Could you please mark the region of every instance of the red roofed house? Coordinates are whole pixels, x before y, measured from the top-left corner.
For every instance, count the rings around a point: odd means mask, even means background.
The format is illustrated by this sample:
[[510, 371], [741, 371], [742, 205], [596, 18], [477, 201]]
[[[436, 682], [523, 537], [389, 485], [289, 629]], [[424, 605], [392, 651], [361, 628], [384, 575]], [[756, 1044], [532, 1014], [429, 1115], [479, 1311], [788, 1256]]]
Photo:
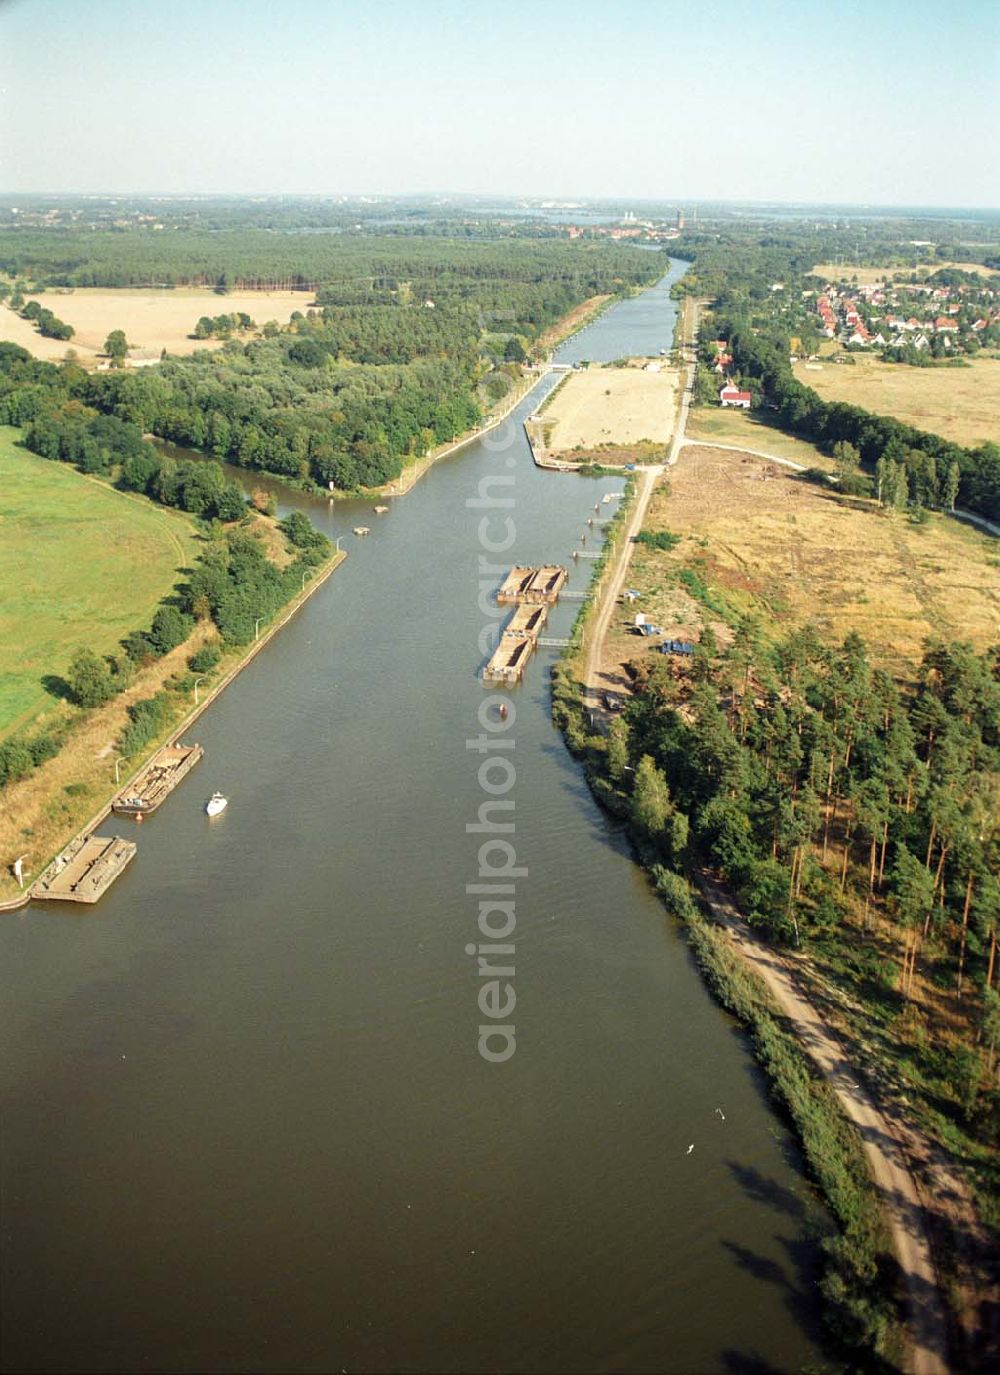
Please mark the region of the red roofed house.
[[741, 390], [734, 385], [730, 384], [720, 390], [719, 395], [720, 405], [724, 407], [729, 406], [738, 408], [749, 409], [753, 400], [750, 392]]

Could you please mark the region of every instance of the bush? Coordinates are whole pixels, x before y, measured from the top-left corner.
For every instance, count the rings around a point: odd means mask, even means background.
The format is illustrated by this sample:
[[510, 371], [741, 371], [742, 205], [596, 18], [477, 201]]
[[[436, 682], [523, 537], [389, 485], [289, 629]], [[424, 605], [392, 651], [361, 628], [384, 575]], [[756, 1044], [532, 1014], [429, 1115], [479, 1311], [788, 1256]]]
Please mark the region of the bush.
[[80, 648], [75, 655], [68, 671], [68, 683], [73, 700], [80, 706], [90, 708], [100, 706], [112, 698], [118, 689], [114, 681], [108, 661], [100, 658], [87, 648]]
[[657, 550], [668, 551], [675, 547], [681, 540], [681, 536], [665, 531], [653, 532], [642, 530], [635, 537], [635, 542]]
[[193, 627], [193, 619], [173, 605], [164, 605], [159, 608], [154, 617], [149, 638], [157, 654], [163, 655], [180, 645], [188, 637]]
[[211, 671], [219, 662], [221, 658], [221, 650], [216, 644], [206, 644], [188, 658], [188, 666], [195, 674], [202, 674]]
[[26, 776], [35, 768], [56, 754], [61, 746], [65, 728], [61, 730], [44, 730], [32, 738], [20, 737], [12, 738], [0, 745], [0, 786]]
[[291, 544], [301, 550], [326, 555], [330, 550], [330, 542], [324, 534], [313, 526], [306, 516], [299, 512], [293, 512], [281, 522], [281, 529]]
[[152, 698], [141, 699], [127, 708], [130, 722], [125, 728], [119, 742], [120, 748], [123, 754], [132, 755], [144, 748], [169, 722], [171, 714], [170, 702], [165, 692], [161, 692]]
[[133, 631], [120, 642], [128, 658], [135, 664], [141, 664], [145, 661], [156, 657], [157, 651], [146, 633], [138, 631]]
[[657, 892], [669, 913], [687, 922], [698, 913], [688, 882], [682, 875], [661, 866], [654, 866], [651, 872], [655, 882]]

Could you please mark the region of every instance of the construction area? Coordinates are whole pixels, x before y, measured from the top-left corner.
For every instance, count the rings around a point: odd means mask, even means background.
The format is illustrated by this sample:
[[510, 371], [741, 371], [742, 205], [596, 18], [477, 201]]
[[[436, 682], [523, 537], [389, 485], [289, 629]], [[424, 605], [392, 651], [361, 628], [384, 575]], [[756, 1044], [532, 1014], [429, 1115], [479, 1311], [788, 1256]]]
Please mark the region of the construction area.
[[132, 816], [139, 820], [157, 809], [171, 792], [203, 756], [201, 745], [186, 745], [177, 743], [166, 745], [154, 755], [138, 777], [113, 800], [112, 809], [116, 814]]
[[95, 903], [135, 856], [137, 845], [122, 838], [91, 835], [77, 838], [45, 870], [34, 886], [32, 895], [35, 899]]
[[483, 671], [485, 681], [512, 683], [519, 681], [527, 663], [536, 648], [548, 617], [549, 607], [555, 603], [568, 576], [567, 570], [560, 566], [525, 567], [516, 565], [507, 576], [497, 594], [499, 604], [516, 604], [516, 610], [504, 628], [496, 650]]

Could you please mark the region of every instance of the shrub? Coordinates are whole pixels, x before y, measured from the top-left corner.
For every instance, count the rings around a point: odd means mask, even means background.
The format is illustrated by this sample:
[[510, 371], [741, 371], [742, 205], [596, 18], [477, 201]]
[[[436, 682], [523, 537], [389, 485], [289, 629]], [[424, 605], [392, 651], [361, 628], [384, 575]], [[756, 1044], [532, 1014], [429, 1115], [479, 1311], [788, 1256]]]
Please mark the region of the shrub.
[[128, 707], [129, 723], [125, 728], [119, 742], [121, 751], [127, 755], [132, 755], [144, 748], [167, 724], [171, 714], [169, 698], [163, 691], [152, 698], [141, 699]]
[[668, 551], [675, 547], [681, 540], [681, 536], [665, 531], [654, 532], [642, 530], [635, 537], [635, 542], [657, 550]]
[[156, 652], [162, 656], [184, 642], [193, 627], [193, 619], [173, 605], [164, 605], [159, 608], [154, 617], [149, 638]]
[[75, 654], [68, 671], [68, 683], [73, 700], [82, 707], [98, 707], [112, 698], [118, 689], [114, 681], [109, 663], [84, 647]]
[[216, 644], [205, 644], [188, 658], [188, 666], [195, 674], [202, 674], [211, 671], [219, 662], [221, 658], [221, 650]]

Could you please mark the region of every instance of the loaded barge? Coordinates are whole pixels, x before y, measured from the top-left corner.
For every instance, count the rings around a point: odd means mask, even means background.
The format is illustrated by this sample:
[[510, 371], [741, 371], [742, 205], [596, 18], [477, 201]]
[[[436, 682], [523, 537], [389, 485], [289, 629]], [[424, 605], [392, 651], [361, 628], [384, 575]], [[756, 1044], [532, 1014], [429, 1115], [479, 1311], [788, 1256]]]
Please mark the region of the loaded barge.
[[502, 683], [518, 682], [535, 648], [548, 616], [549, 607], [555, 603], [568, 576], [565, 567], [552, 565], [539, 567], [515, 566], [507, 576], [497, 594], [499, 604], [515, 603], [517, 608], [502, 632], [498, 646], [483, 671], [484, 680]]
[[116, 814], [132, 816], [140, 820], [157, 809], [171, 792], [202, 757], [204, 752], [201, 746], [175, 743], [165, 746], [156, 753], [136, 779], [113, 800], [112, 809]]

